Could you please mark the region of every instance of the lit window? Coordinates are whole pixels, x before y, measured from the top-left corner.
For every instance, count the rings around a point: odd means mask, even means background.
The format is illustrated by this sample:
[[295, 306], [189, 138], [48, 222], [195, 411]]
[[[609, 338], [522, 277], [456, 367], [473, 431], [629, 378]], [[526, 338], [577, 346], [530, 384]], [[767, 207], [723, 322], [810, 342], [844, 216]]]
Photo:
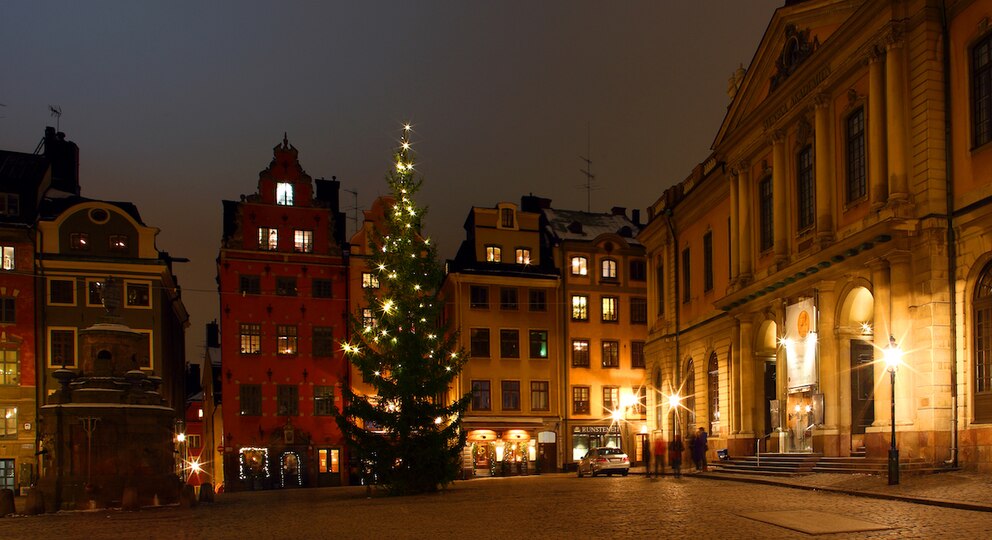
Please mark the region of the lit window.
[[70, 245], [71, 249], [80, 251], [89, 249], [88, 237], [88, 233], [70, 233]]
[[278, 249], [278, 231], [276, 228], [260, 227], [258, 231], [258, 248], [261, 250], [274, 251]]
[[380, 288], [379, 278], [368, 272], [362, 272], [362, 287], [368, 289], [376, 289]]
[[261, 351], [261, 324], [255, 323], [240, 323], [240, 332], [241, 354], [259, 354]]
[[576, 339], [572, 341], [572, 363], [573, 367], [589, 367], [589, 341], [585, 339]]
[[612, 280], [617, 278], [617, 261], [610, 259], [603, 259], [602, 264], [601, 275], [602, 279], [610, 279]]
[[374, 326], [375, 322], [372, 309], [370, 308], [362, 308], [362, 324], [364, 328], [369, 328]]
[[619, 342], [615, 341], [602, 341], [602, 359], [601, 363], [603, 368], [615, 368], [619, 367]]
[[298, 346], [297, 327], [294, 325], [279, 325], [277, 328], [277, 354], [282, 355], [295, 355], [298, 351]]
[[531, 254], [529, 249], [523, 248], [517, 248], [515, 251], [516, 264], [529, 265], [531, 261]]
[[150, 284], [134, 283], [126, 283], [126, 303], [128, 307], [150, 307]]
[[590, 388], [587, 386], [581, 386], [577, 387], [573, 387], [573, 414], [589, 414], [590, 410]]
[[571, 274], [584, 276], [588, 274], [587, 261], [587, 257], [581, 257], [577, 256], [571, 258]]
[[0, 408], [0, 434], [0, 438], [12, 438], [17, 436], [17, 407], [8, 407], [6, 408]]
[[497, 263], [501, 262], [501, 248], [498, 246], [486, 246], [486, 262], [493, 262]]
[[572, 320], [588, 320], [588, 296], [582, 295], [572, 295]]
[[319, 473], [340, 473], [339, 465], [340, 449], [318, 449], [318, 465]]
[[14, 247], [10, 246], [0, 246], [0, 257], [2, 257], [2, 265], [0, 265], [0, 269], [5, 270], [14, 270], [15, 266]]
[[307, 230], [294, 230], [294, 251], [300, 253], [309, 253], [313, 252], [313, 231]]
[[110, 250], [115, 251], [127, 251], [128, 247], [128, 237], [125, 235], [109, 235], [109, 246]]
[[[2, 348], [7, 344], [0, 344], [0, 385], [17, 385], [19, 381], [19, 373], [18, 350], [15, 348]], [[10, 344], [12, 347], [17, 345]]]
[[276, 201], [278, 205], [283, 205], [290, 206], [294, 204], [294, 191], [292, 183], [281, 182], [276, 185]]
[[607, 322], [619, 322], [619, 312], [618, 305], [620, 300], [616, 297], [603, 297], [601, 302], [602, 310], [602, 321]]
[[530, 330], [529, 334], [530, 358], [548, 358], [548, 332], [545, 330]]

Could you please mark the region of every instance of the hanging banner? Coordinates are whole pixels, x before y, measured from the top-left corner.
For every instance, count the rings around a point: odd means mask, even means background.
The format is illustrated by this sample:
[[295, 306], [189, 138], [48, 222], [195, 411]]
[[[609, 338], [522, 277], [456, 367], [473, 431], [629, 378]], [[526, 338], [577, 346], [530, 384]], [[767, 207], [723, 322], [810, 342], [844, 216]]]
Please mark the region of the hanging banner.
[[783, 345], [786, 351], [787, 369], [787, 386], [790, 390], [798, 388], [808, 388], [818, 383], [816, 366], [817, 346], [817, 338], [815, 320], [815, 306], [812, 298], [808, 298], [787, 306], [786, 311], [786, 329]]

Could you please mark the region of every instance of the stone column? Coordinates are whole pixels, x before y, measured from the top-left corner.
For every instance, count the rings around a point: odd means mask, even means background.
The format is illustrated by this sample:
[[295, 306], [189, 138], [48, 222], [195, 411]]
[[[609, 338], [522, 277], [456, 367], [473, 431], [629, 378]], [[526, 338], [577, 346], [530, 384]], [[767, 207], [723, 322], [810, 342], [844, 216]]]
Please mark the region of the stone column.
[[832, 132], [832, 109], [829, 95], [819, 95], [815, 101], [815, 184], [816, 236], [821, 245], [832, 240], [835, 228], [833, 207], [834, 203], [834, 148]]
[[779, 130], [772, 136], [773, 148], [773, 207], [774, 247], [775, 263], [782, 266], [787, 262], [789, 254], [789, 217], [788, 213], [789, 203], [789, 191], [787, 185], [787, 177], [785, 147], [785, 134]]
[[740, 247], [739, 251], [740, 265], [739, 281], [746, 283], [750, 282], [753, 272], [752, 259], [753, 261], [752, 242], [754, 230], [751, 217], [752, 213], [751, 202], [752, 186], [750, 180], [750, 164], [743, 160], [738, 167], [738, 187], [739, 207], [738, 222]]
[[886, 60], [885, 94], [886, 100], [888, 187], [890, 200], [903, 202], [908, 200], [909, 121], [908, 96], [908, 86], [904, 40], [897, 35], [890, 38]]
[[817, 328], [817, 340], [819, 351], [820, 385], [821, 391], [824, 395], [824, 429], [832, 430], [837, 429], [840, 424], [840, 401], [842, 397], [847, 395], [840, 382], [840, 372], [846, 368], [842, 365], [837, 346], [837, 338], [835, 331], [836, 296], [833, 282], [819, 282], [817, 308], [818, 313]]
[[730, 176], [730, 229], [729, 233], [730, 251], [730, 274], [732, 284], [736, 282], [740, 273], [740, 243], [741, 229], [739, 223], [739, 172], [733, 169]]
[[[910, 310], [912, 304], [911, 257], [907, 251], [887, 256], [890, 263], [890, 286], [891, 320], [889, 334], [894, 337], [903, 354], [902, 363], [897, 372], [896, 379], [896, 425], [915, 424], [917, 409], [914, 404], [917, 369], [911, 356], [912, 352], [917, 349], [914, 345], [913, 332], [913, 322]], [[928, 365], [920, 368], [928, 369]], [[925, 373], [918, 374], [925, 377]]]
[[730, 407], [729, 414], [729, 427], [731, 435], [740, 433], [741, 425], [740, 411], [741, 411], [740, 401], [741, 345], [741, 324], [738, 319], [734, 319], [731, 330], [731, 347], [729, 363], [728, 391]]
[[869, 60], [868, 135], [867, 145], [868, 171], [871, 206], [872, 210], [877, 210], [886, 204], [888, 192], [886, 148], [885, 77], [884, 70], [885, 50], [877, 47], [872, 51]]
[[[874, 301], [873, 336], [874, 340], [876, 366], [884, 373], [886, 368], [883, 352], [888, 345], [891, 329], [890, 310], [890, 270], [888, 261], [881, 259], [876, 259], [868, 264], [872, 278], [872, 290]], [[890, 421], [890, 408], [891, 404], [889, 384], [883, 379], [882, 383], [877, 385], [874, 397], [875, 411], [875, 420], [872, 426], [888, 426]], [[888, 377], [886, 373], [884, 378]]]
[[744, 436], [754, 436], [756, 432], [754, 427], [756, 415], [755, 406], [756, 397], [754, 393], [754, 379], [759, 376], [754, 372], [756, 363], [753, 352], [753, 329], [752, 316], [750, 314], [739, 317], [740, 327], [741, 360], [739, 373], [740, 379], [739, 389], [740, 395], [740, 434]]

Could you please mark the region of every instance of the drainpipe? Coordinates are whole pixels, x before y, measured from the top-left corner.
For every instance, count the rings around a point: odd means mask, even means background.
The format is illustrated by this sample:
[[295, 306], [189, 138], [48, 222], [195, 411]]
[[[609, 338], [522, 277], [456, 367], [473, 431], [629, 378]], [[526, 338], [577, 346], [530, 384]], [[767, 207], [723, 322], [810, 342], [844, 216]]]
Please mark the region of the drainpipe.
[[666, 222], [672, 237], [673, 253], [673, 259], [675, 304], [674, 308], [675, 320], [675, 382], [681, 387], [680, 325], [680, 306], [681, 300], [680, 291], [679, 258], [678, 239], [674, 225], [672, 208], [665, 208], [663, 212], [666, 217]]
[[950, 319], [950, 384], [952, 409], [950, 434], [951, 438], [950, 458], [944, 463], [957, 468], [959, 455], [958, 440], [958, 386], [957, 375], [958, 365], [957, 342], [957, 310], [956, 289], [957, 255], [955, 234], [953, 223], [954, 199], [953, 160], [951, 127], [951, 111], [950, 56], [948, 52], [950, 45], [946, 1], [941, 1], [941, 8], [942, 48], [943, 48], [945, 145], [946, 218], [947, 222], [946, 233]]

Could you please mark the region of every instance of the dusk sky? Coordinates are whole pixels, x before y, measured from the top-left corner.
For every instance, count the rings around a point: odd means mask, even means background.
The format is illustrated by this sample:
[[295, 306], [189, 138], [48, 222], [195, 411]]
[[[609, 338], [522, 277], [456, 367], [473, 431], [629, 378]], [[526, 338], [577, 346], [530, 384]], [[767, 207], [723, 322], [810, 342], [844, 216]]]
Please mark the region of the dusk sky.
[[[662, 0], [629, 2], [557, 1], [257, 2], [3, 1], [0, 5], [0, 105], [0, 149], [32, 153], [52, 119], [49, 104], [62, 108], [60, 129], [80, 147], [82, 196], [136, 203], [146, 224], [160, 228], [158, 248], [192, 261], [176, 267], [192, 322], [187, 334], [188, 361], [202, 357], [205, 323], [218, 317], [215, 263], [221, 240], [222, 201], [255, 192], [259, 172], [267, 166], [284, 132], [300, 153], [301, 166], [314, 178], [337, 176], [344, 190], [357, 191], [360, 210], [388, 191], [384, 179], [403, 121], [411, 121], [418, 169], [426, 178], [418, 203], [428, 206], [427, 233], [439, 243], [443, 258], [452, 256], [464, 235], [463, 224], [471, 206], [494, 206], [529, 193], [550, 198], [556, 208], [586, 210], [582, 156], [589, 140], [597, 190], [592, 193], [592, 211], [606, 212], [615, 205], [643, 210], [705, 158], [728, 105], [727, 80], [739, 64], [748, 65], [779, 0]], [[342, 209], [353, 217], [354, 196], [342, 191]]]

